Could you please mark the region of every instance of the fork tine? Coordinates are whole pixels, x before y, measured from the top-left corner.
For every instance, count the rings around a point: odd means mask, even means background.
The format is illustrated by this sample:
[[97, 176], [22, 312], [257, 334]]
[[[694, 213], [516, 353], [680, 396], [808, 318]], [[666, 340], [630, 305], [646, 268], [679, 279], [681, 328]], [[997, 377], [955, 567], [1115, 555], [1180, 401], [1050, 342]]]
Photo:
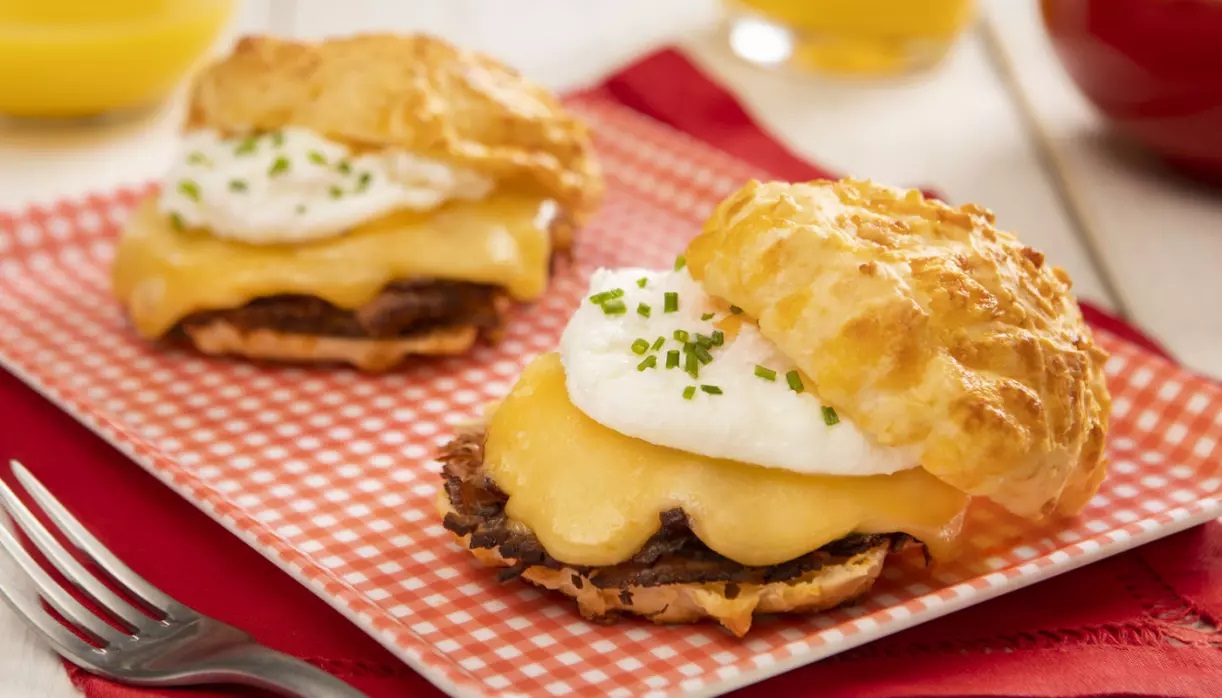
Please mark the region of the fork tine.
[[17, 478], [66, 538], [104, 570], [129, 593], [137, 597], [149, 606], [168, 614], [177, 609], [186, 608], [143, 579], [117, 558], [90, 533], [78, 521], [21, 463], [13, 460], [10, 465]]
[[126, 623], [129, 628], [137, 629], [149, 627], [157, 622], [144, 615], [128, 602], [107, 587], [73, 557], [32, 513], [7, 485], [0, 483], [0, 498], [3, 506], [13, 520], [29, 537], [35, 545], [72, 584], [106, 611]]
[[23, 593], [14, 587], [10, 588], [0, 584], [0, 599], [4, 600], [10, 609], [32, 629], [49, 640], [59, 654], [78, 663], [92, 664], [98, 650], [82, 640], [57, 620], [45, 612], [39, 603], [37, 596]]
[[0, 527], [0, 546], [16, 564], [34, 583], [38, 589], [40, 596], [66, 619], [101, 640], [108, 646], [117, 644], [131, 637], [114, 628], [88, 610], [69, 593], [49, 576], [25, 550], [11, 532], [6, 528]]

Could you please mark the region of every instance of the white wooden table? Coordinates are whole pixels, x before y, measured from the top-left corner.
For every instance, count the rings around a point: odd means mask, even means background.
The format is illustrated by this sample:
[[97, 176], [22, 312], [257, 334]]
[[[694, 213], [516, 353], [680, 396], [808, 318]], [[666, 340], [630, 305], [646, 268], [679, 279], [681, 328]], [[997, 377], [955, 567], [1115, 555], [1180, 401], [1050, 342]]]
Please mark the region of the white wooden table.
[[[892, 183], [933, 186], [956, 202], [977, 201], [996, 210], [999, 220], [1072, 274], [1080, 296], [1125, 316], [1163, 341], [1185, 364], [1222, 378], [1222, 194], [1188, 186], [1141, 159], [1109, 147], [1100, 122], [1063, 74], [1041, 30], [1034, 2], [983, 0], [983, 23], [932, 73], [904, 81], [867, 85], [808, 79], [762, 71], [738, 62], [724, 48], [718, 31], [718, 0], [622, 0], [610, 4], [567, 0], [344, 0], [248, 0], [225, 45], [241, 32], [267, 32], [311, 38], [365, 30], [425, 30], [498, 56], [558, 91], [589, 84], [649, 48], [676, 41], [742, 98], [761, 123], [797, 151], [830, 169]], [[0, 129], [0, 209], [11, 209], [157, 178], [173, 153], [181, 106], [180, 99], [140, 123], [81, 130], [40, 131]], [[62, 668], [5, 609], [0, 618], [0, 698], [73, 695]]]

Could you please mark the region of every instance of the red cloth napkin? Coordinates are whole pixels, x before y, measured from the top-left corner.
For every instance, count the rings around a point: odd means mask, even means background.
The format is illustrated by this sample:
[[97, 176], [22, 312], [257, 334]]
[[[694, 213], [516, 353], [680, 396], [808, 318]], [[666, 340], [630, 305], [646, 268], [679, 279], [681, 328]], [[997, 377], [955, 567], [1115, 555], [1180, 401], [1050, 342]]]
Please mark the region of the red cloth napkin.
[[[1222, 525], [1214, 522], [739, 691], [740, 698], [765, 698], [771, 695], [884, 697], [901, 696], [1093, 696], [1132, 695], [1216, 698], [1222, 692]], [[313, 595], [129, 460], [8, 374], [0, 371], [0, 456], [22, 459], [115, 553], [165, 591], [202, 611], [244, 628], [265, 644], [308, 659], [377, 698], [440, 695], [438, 691]], [[824, 175], [762, 132], [735, 100], [674, 51], [663, 51], [626, 68], [600, 87], [624, 103], [788, 179], [807, 179]], [[74, 681], [92, 698], [130, 698], [256, 695], [256, 691], [218, 690], [149, 691], [118, 686], [68, 667]], [[1091, 322], [1159, 353], [1157, 344], [1121, 321], [1089, 307], [1084, 309]]]

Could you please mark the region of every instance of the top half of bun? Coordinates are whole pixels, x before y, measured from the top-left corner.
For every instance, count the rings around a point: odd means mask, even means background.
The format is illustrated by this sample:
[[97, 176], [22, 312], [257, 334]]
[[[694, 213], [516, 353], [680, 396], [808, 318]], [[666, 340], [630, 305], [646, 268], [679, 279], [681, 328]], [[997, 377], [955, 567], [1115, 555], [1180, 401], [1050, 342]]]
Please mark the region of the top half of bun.
[[759, 321], [761, 332], [777, 344], [814, 382], [820, 397], [884, 445], [917, 444], [924, 469], [965, 492], [987, 497], [1023, 517], [1076, 512], [1090, 499], [1104, 475], [1103, 455], [1110, 403], [1103, 372], [1106, 353], [1096, 346], [1070, 291], [1070, 278], [1010, 233], [995, 228], [992, 212], [974, 205], [952, 207], [913, 191], [902, 191], [863, 181], [792, 184], [751, 182], [720, 205], [686, 252], [687, 265], [708, 292], [740, 307]]
[[504, 182], [554, 198], [574, 223], [580, 223], [595, 209], [602, 194], [602, 181], [586, 126], [566, 111], [550, 93], [494, 59], [425, 35], [362, 35], [312, 44], [268, 37], [242, 38], [230, 55], [205, 69], [193, 85], [187, 120], [187, 128], [213, 128], [229, 136], [296, 126], [311, 129], [329, 138], [361, 149], [400, 148], [472, 169]]

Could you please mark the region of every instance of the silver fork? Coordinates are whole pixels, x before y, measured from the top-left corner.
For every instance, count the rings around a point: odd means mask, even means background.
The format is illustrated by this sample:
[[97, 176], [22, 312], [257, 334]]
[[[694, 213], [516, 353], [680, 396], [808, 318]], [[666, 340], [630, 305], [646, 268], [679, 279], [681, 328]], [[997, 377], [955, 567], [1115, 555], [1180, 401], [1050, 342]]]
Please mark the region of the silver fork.
[[[25, 467], [13, 460], [10, 465], [19, 481], [65, 538], [127, 593], [154, 611], [157, 618], [149, 617], [104, 584], [69, 553], [4, 482], [0, 480], [0, 506], [72, 585], [126, 629], [122, 632], [89, 610], [42, 569], [7, 528], [0, 525], [0, 546], [38, 589], [36, 594], [13, 579], [0, 580], [0, 595], [24, 621], [49, 641], [61, 656], [90, 672], [128, 684], [142, 686], [173, 686], [224, 683], [254, 686], [297, 698], [366, 698], [363, 693], [310, 664], [256, 643], [249, 635], [229, 625], [199, 613], [167, 596], [123, 564], [75, 519]], [[86, 642], [43, 609], [40, 597], [78, 630], [95, 641]]]

